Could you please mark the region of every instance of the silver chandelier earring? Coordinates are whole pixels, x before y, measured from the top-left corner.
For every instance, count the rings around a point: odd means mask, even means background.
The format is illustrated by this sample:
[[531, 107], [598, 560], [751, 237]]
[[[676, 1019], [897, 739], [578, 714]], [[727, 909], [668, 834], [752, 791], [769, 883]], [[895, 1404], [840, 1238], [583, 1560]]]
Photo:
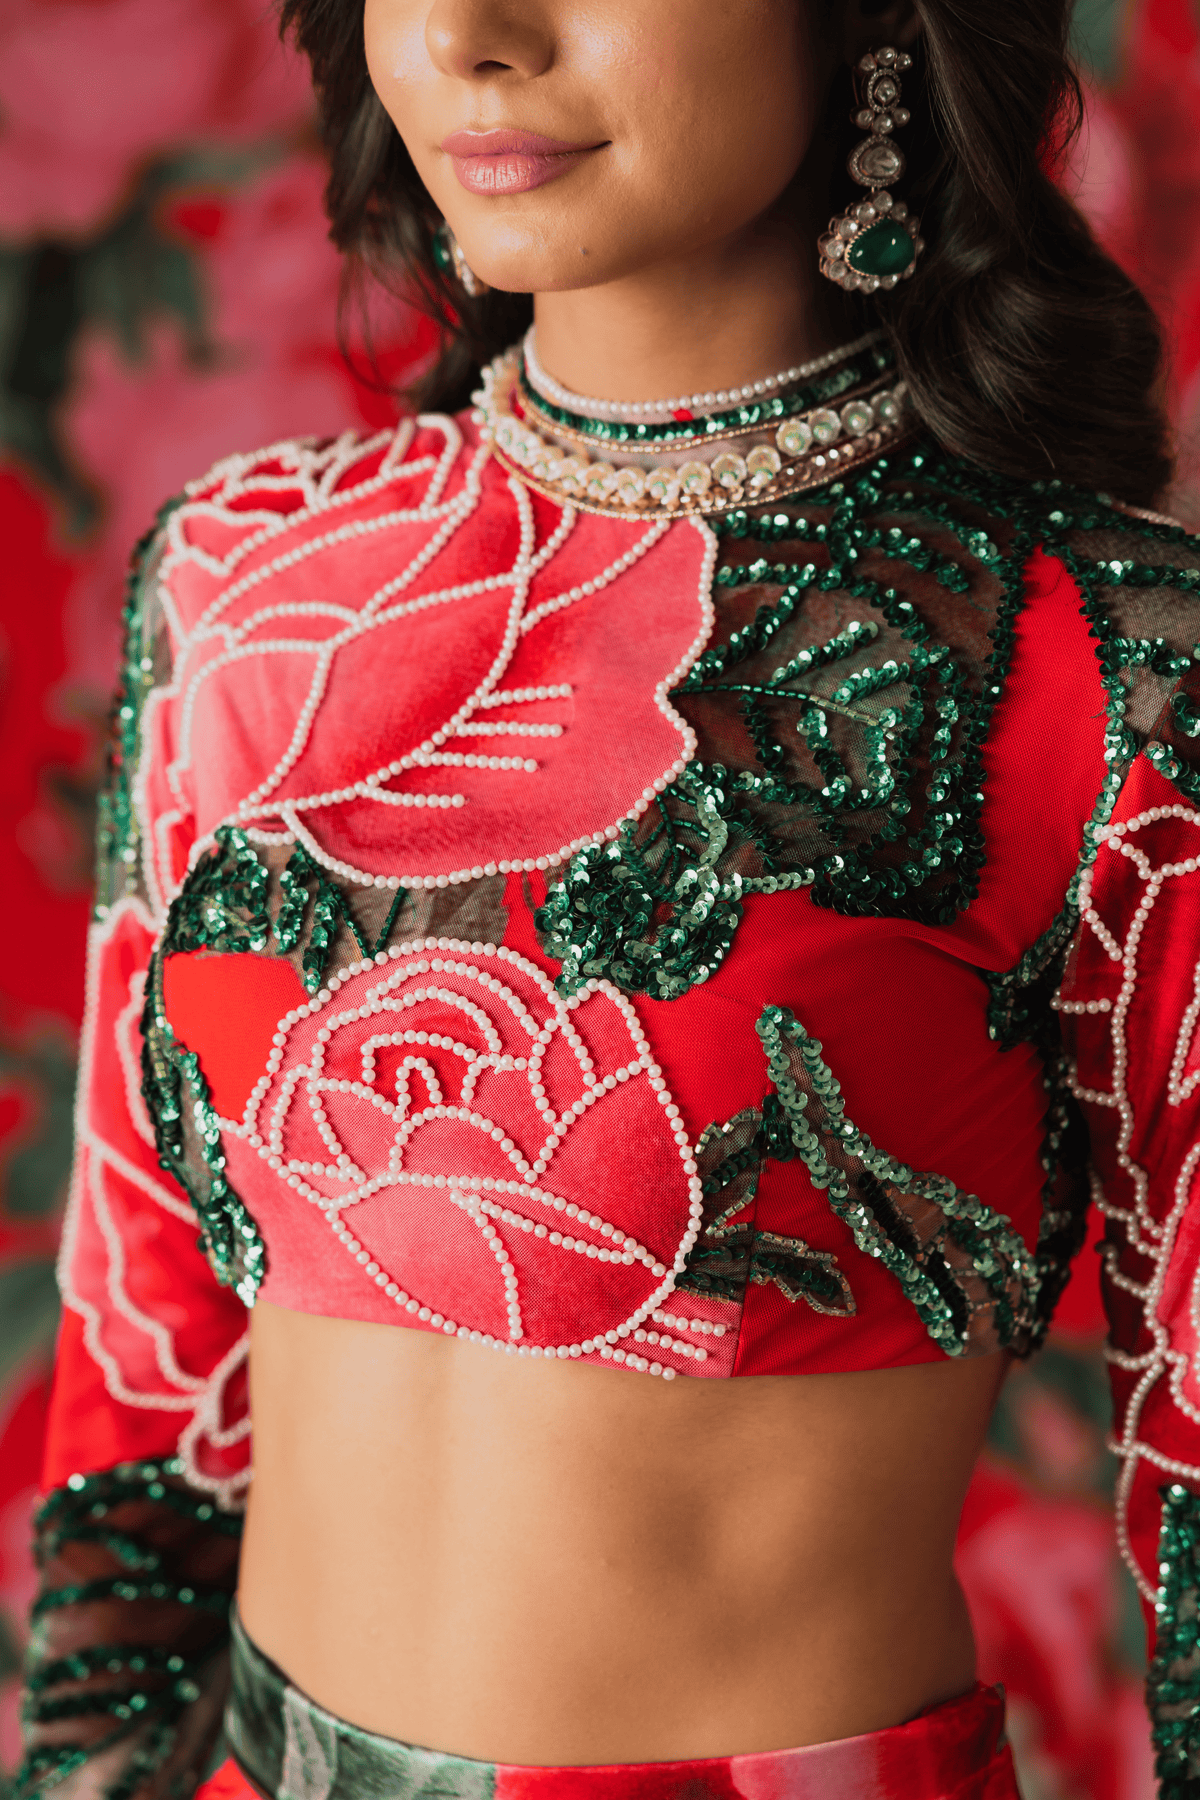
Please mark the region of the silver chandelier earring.
[[821, 273], [843, 288], [872, 292], [911, 277], [924, 244], [919, 234], [919, 222], [889, 190], [891, 183], [903, 176], [907, 160], [893, 140], [893, 132], [910, 121], [910, 112], [899, 104], [901, 89], [900, 74], [912, 67], [912, 57], [889, 46], [863, 56], [857, 66], [864, 106], [854, 114], [854, 122], [870, 134], [853, 148], [846, 163], [851, 176], [860, 185], [871, 190], [867, 198], [831, 220], [828, 232], [819, 239]]
[[455, 277], [468, 296], [475, 298], [489, 291], [488, 285], [479, 278], [469, 266], [454, 234], [448, 224], [444, 221], [434, 235], [433, 246], [434, 259], [439, 268]]

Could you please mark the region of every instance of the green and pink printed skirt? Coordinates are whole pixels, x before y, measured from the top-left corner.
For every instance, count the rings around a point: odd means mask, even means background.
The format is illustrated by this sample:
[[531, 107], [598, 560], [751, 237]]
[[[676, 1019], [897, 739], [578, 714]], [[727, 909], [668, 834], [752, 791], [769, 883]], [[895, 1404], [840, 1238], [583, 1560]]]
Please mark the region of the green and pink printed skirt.
[[556, 1768], [494, 1764], [415, 1747], [366, 1731], [323, 1710], [290, 1684], [285, 1674], [248, 1639], [235, 1614], [233, 1622], [233, 1687], [224, 1730], [233, 1755], [200, 1788], [197, 1800], [459, 1800], [1020, 1800], [1009, 1749], [1004, 1741], [1004, 1702], [1001, 1690], [981, 1686], [892, 1729], [802, 1748], [687, 1761]]

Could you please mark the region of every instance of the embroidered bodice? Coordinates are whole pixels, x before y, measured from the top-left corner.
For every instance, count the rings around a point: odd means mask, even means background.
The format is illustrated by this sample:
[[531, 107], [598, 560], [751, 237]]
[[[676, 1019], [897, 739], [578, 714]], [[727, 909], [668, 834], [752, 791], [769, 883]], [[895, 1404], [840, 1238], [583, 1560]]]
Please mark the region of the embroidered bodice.
[[913, 439], [784, 504], [648, 522], [555, 503], [498, 461], [468, 416], [229, 458], [167, 508], [136, 566], [92, 966], [77, 1173], [62, 1262], [75, 1467], [86, 1399], [93, 1466], [176, 1451], [189, 1481], [231, 1502], [246, 1480], [245, 1308], [259, 1297], [290, 1308], [472, 1339], [483, 1353], [585, 1360], [669, 1379], [877, 1368], [1038, 1344], [1081, 1240], [1092, 1194], [1106, 1211], [1126, 1517], [1142, 1535], [1135, 1567], [1150, 1594], [1162, 1468], [1200, 1480], [1190, 1184], [1198, 1157], [1197, 940], [1200, 557], [1187, 533], [1093, 497], [993, 478]]
[[[466, 1336], [509, 1353], [608, 1361], [670, 1377], [873, 1367], [1033, 1341], [1066, 1265], [1074, 1222], [1044, 1231], [1045, 1070], [1032, 1046], [1006, 1051], [987, 1033], [989, 988], [1055, 918], [1104, 775], [1101, 678], [1073, 594], [1039, 568], [1043, 602], [1010, 624], [995, 574], [965, 575], [939, 543], [932, 571], [941, 613], [914, 632], [899, 597], [862, 605], [891, 557], [863, 554], [857, 594], [826, 597], [812, 559], [829, 524], [787, 517], [788, 545], [769, 568], [693, 520], [647, 525], [546, 508], [452, 425], [388, 445], [229, 464], [174, 511], [147, 573], [148, 625], [168, 662], [141, 705], [131, 790], [150, 917], [127, 916], [155, 939], [147, 992], [144, 1095], [163, 1156], [198, 1203], [214, 1265], [247, 1300]], [[1049, 846], [1030, 857], [1028, 811], [995, 825], [982, 894], [959, 916], [981, 860], [961, 713], [982, 701], [987, 625], [1012, 633], [1018, 688], [995, 749], [1002, 802], [1016, 783], [1054, 794]], [[1054, 644], [1087, 705], [1066, 770], [1040, 730], [1053, 675], [1040, 643]], [[897, 834], [921, 771], [946, 797]], [[912, 743], [910, 768], [890, 764], [896, 739]]]

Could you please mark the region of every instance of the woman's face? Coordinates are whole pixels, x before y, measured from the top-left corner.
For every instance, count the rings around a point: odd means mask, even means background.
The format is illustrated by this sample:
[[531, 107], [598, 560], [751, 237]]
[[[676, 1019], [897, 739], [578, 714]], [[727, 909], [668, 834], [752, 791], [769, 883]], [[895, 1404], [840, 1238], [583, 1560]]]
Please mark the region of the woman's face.
[[542, 293], [598, 285], [732, 242], [780, 196], [806, 157], [837, 57], [824, 0], [365, 0], [365, 46], [370, 76], [435, 204], [448, 221], [472, 269], [493, 287]]

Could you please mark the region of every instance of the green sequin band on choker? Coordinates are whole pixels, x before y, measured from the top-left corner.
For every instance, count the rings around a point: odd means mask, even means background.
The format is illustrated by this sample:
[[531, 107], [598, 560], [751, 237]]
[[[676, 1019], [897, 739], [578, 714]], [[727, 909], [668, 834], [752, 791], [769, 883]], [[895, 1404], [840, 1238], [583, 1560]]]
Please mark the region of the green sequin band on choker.
[[[521, 403], [521, 353], [513, 348], [484, 368], [473, 417], [501, 467], [547, 498], [607, 517], [665, 519], [691, 515], [712, 516], [748, 501], [770, 504], [792, 493], [820, 486], [899, 443], [914, 428], [903, 383], [880, 373], [858, 386], [844, 405], [824, 405], [782, 418], [773, 430], [769, 422], [717, 435], [677, 464], [618, 464], [595, 455], [590, 441], [543, 417], [528, 397]], [[653, 454], [655, 446], [611, 442], [611, 453], [629, 456], [641, 448]], [[658, 452], [669, 456], [675, 446], [667, 445]]]
[[517, 380], [524, 401], [548, 420], [577, 434], [608, 443], [659, 447], [685, 444], [693, 440], [739, 430], [762, 429], [831, 401], [876, 378], [895, 366], [891, 350], [879, 345], [874, 350], [789, 394], [766, 397], [730, 409], [690, 419], [652, 423], [603, 419], [572, 412], [546, 399], [532, 387], [523, 360]]

